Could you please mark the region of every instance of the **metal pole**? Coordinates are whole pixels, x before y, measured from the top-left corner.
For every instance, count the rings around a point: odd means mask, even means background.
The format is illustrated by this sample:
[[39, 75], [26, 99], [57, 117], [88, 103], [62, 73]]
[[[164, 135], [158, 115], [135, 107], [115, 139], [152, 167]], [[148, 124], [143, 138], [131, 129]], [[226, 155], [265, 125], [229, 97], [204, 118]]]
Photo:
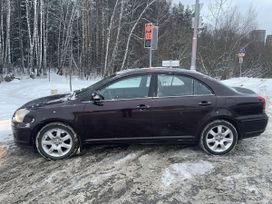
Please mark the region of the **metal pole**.
[[240, 77], [242, 77], [242, 63], [240, 63]]
[[71, 50], [70, 59], [69, 68], [70, 66], [69, 74], [69, 78], [70, 92], [72, 92], [72, 42], [71, 44]]
[[199, 21], [200, 9], [199, 0], [196, 0], [195, 7], [195, 11], [194, 26], [194, 30], [192, 42], [192, 49], [191, 66], [191, 70], [195, 71], [196, 69], [196, 61], [197, 49], [197, 45], [198, 31]]
[[149, 66], [151, 69], [152, 65], [152, 48], [150, 47], [149, 60]]
[[50, 76], [51, 78], [50, 73], [50, 65], [48, 71], [49, 79], [49, 83], [51, 79]]

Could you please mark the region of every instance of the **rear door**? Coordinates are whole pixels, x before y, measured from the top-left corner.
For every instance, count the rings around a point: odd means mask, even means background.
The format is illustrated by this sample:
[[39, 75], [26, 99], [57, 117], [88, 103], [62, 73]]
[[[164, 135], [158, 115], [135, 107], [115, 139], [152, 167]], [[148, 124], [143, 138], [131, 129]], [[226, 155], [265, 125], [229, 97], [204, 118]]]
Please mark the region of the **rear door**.
[[154, 128], [155, 133], [154, 136], [179, 138], [180, 137], [187, 139], [191, 139], [195, 136], [200, 123], [207, 118], [213, 111], [216, 105], [216, 98], [211, 89], [201, 82], [188, 76], [177, 74], [158, 74], [156, 78], [157, 88], [157, 92], [153, 102]]

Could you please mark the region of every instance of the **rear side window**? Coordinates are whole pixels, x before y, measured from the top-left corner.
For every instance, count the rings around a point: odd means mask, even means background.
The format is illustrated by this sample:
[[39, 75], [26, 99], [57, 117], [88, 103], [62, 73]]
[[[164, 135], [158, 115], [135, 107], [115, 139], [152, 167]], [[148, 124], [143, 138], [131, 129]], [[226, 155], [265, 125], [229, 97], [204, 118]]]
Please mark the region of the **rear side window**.
[[193, 95], [193, 79], [188, 77], [175, 75], [169, 75], [162, 74], [158, 75], [158, 90], [157, 94], [159, 97], [170, 96], [180, 96]]
[[183, 96], [202, 95], [208, 95], [212, 94], [212, 92], [206, 85], [201, 82], [190, 77], [178, 75], [159, 74], [158, 77], [158, 84], [157, 95], [158, 97], [177, 96]]
[[206, 86], [206, 85], [201, 82], [197, 80], [194, 80], [194, 95], [210, 95], [214, 93]]

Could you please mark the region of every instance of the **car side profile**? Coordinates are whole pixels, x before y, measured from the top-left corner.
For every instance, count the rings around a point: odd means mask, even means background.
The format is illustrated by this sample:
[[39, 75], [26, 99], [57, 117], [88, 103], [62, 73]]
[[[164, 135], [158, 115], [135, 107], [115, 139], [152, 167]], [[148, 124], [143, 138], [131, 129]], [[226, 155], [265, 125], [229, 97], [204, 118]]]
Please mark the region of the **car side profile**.
[[70, 94], [55, 95], [42, 98], [29, 102], [18, 109], [14, 114], [12, 120], [12, 127], [15, 142], [19, 145], [33, 145], [43, 157], [53, 160], [64, 159], [74, 155], [78, 149], [86, 144], [138, 143], [186, 143], [199, 144], [203, 150], [210, 154], [223, 155], [233, 150], [239, 140], [260, 135], [264, 132], [268, 122], [268, 118], [265, 112], [265, 99], [245, 88], [231, 88], [226, 86], [214, 79], [200, 73], [182, 69], [164, 68], [145, 68], [124, 71], [105, 78], [89, 87]]

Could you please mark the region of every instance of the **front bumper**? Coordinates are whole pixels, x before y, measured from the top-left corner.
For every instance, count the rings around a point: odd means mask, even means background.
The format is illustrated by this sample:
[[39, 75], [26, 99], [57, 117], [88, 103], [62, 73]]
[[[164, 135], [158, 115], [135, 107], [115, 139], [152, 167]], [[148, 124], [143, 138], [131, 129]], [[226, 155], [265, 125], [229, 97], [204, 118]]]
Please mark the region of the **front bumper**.
[[14, 141], [17, 145], [22, 146], [20, 145], [27, 146], [31, 146], [33, 145], [32, 134], [32, 130], [30, 126], [26, 124], [22, 123], [16, 123], [12, 122], [11, 127], [12, 125], [12, 129], [14, 140]]
[[239, 132], [241, 137], [240, 137], [241, 139], [253, 137], [261, 135], [265, 130], [268, 123], [268, 117], [264, 112], [263, 114], [250, 116], [244, 116], [237, 118], [239, 127]]

